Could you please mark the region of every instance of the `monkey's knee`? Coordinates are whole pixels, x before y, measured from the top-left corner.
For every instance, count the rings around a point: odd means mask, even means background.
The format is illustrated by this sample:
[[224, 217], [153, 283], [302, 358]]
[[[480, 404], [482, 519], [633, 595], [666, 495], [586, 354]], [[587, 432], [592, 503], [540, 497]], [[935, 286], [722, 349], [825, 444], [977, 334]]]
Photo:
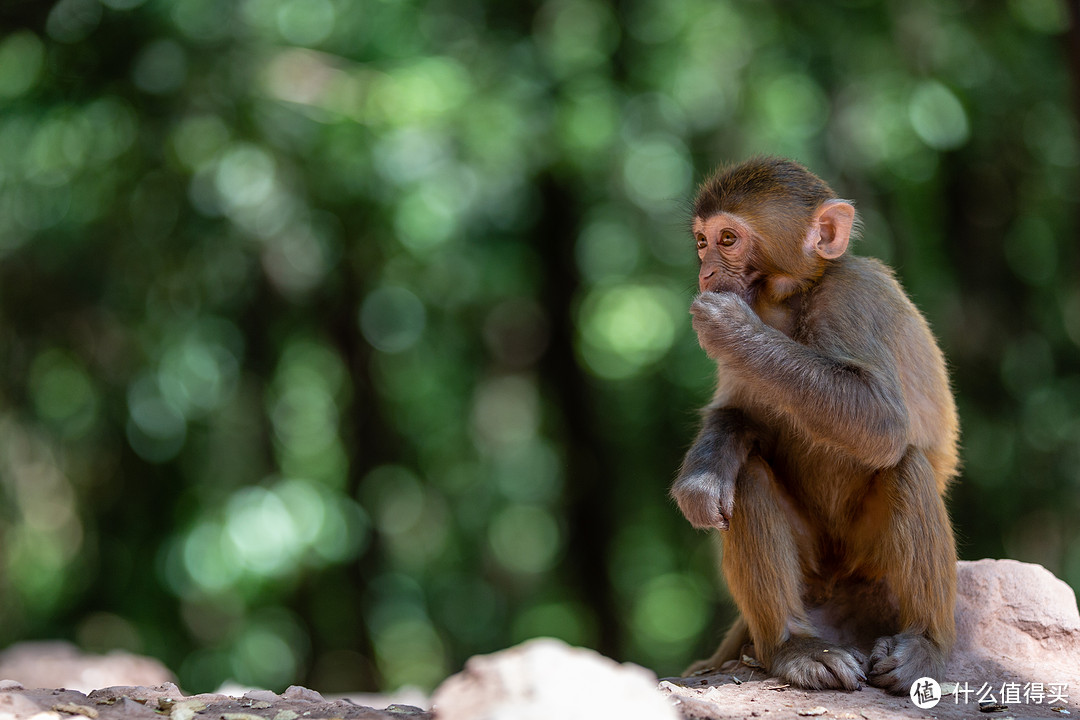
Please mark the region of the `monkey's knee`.
[[736, 477], [734, 485], [734, 507], [731, 528], [732, 534], [750, 535], [760, 539], [765, 550], [794, 547], [793, 529], [799, 520], [791, 500], [781, 488], [772, 469], [765, 460], [758, 456], [751, 456], [746, 461]]

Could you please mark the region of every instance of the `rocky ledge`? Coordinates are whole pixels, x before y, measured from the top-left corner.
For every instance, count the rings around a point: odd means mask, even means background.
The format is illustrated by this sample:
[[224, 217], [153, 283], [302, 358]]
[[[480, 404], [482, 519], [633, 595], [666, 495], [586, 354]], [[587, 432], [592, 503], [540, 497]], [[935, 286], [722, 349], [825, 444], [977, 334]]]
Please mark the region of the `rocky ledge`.
[[[935, 706], [919, 709], [910, 698], [892, 696], [871, 687], [858, 692], [812, 692], [786, 686], [751, 664], [693, 678], [658, 678], [647, 670], [549, 639], [537, 639], [498, 653], [471, 658], [461, 672], [447, 679], [423, 705], [389, 704], [370, 697], [328, 699], [313, 690], [295, 686], [279, 695], [265, 690], [185, 696], [172, 682], [160, 679], [169, 672], [154, 661], [117, 654], [96, 658], [78, 656], [62, 645], [12, 649], [0, 656], [0, 685], [0, 719], [57, 720], [163, 718], [174, 720], [315, 720], [321, 718], [468, 720], [568, 720], [583, 719], [652, 720], [754, 718], [777, 720], [812, 717], [864, 720], [884, 718], [1061, 718], [1080, 714], [1080, 621], [1074, 591], [1040, 566], [1005, 560], [982, 560], [958, 565], [957, 642]], [[118, 676], [148, 684], [75, 689], [34, 689], [44, 677], [74, 678], [71, 685]]]

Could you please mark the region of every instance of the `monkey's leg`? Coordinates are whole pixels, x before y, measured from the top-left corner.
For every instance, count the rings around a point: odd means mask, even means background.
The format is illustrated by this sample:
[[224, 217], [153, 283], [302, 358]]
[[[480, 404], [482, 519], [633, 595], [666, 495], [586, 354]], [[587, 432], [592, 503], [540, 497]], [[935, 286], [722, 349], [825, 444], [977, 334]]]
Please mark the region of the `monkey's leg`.
[[789, 500], [780, 489], [770, 468], [760, 457], [751, 456], [738, 476], [735, 490], [739, 511], [732, 516], [729, 531], [723, 535], [724, 545], [722, 567], [730, 590], [747, 624], [758, 657], [775, 675], [792, 684], [813, 689], [859, 689], [866, 678], [863, 672], [865, 657], [855, 649], [841, 647], [821, 640], [808, 619], [802, 598], [803, 570], [796, 534], [799, 520]]
[[880, 522], [875, 531], [863, 525], [860, 547], [872, 548], [870, 568], [884, 576], [897, 601], [901, 625], [900, 634], [877, 639], [871, 655], [869, 669], [869, 683], [895, 694], [907, 694], [915, 680], [925, 676], [941, 679], [949, 652], [955, 641], [956, 554], [953, 536], [943, 499], [938, 493], [933, 469], [921, 450], [909, 449], [897, 467], [879, 476], [878, 492], [868, 501], [880, 504], [863, 517], [877, 516]]

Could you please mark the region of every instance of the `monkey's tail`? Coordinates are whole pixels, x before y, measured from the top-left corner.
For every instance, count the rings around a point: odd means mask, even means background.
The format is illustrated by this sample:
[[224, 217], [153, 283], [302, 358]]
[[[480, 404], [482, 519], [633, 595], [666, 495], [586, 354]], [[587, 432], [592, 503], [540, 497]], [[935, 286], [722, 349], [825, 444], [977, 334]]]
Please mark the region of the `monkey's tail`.
[[722, 665], [728, 661], [741, 659], [743, 646], [750, 642], [750, 633], [746, 622], [740, 614], [727, 633], [714, 654], [710, 658], [692, 663], [683, 673], [683, 677], [706, 674], [719, 670]]
[[741, 660], [743, 646], [751, 642], [748, 625], [740, 613], [729, 629], [713, 657], [718, 666], [730, 660]]

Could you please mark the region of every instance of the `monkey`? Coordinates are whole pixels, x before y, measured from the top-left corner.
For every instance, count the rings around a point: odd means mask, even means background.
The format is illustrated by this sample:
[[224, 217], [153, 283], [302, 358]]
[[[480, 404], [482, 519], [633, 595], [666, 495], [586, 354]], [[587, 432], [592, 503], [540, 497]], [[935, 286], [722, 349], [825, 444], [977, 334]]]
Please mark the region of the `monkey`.
[[944, 495], [958, 472], [958, 419], [944, 357], [926, 321], [883, 262], [847, 253], [849, 242], [861, 229], [854, 207], [803, 165], [782, 158], [761, 157], [720, 168], [700, 185], [693, 206], [691, 229], [700, 263], [698, 290], [690, 311], [698, 342], [717, 368], [717, 386], [671, 488], [671, 496], [694, 528], [721, 530], [721, 570], [740, 614], [713, 656], [690, 667], [686, 674], [701, 674], [739, 657], [749, 642], [759, 661], [782, 681], [805, 688], [859, 690], [865, 682], [895, 694], [907, 694], [913, 682], [924, 676], [940, 678], [955, 638], [956, 548]]

